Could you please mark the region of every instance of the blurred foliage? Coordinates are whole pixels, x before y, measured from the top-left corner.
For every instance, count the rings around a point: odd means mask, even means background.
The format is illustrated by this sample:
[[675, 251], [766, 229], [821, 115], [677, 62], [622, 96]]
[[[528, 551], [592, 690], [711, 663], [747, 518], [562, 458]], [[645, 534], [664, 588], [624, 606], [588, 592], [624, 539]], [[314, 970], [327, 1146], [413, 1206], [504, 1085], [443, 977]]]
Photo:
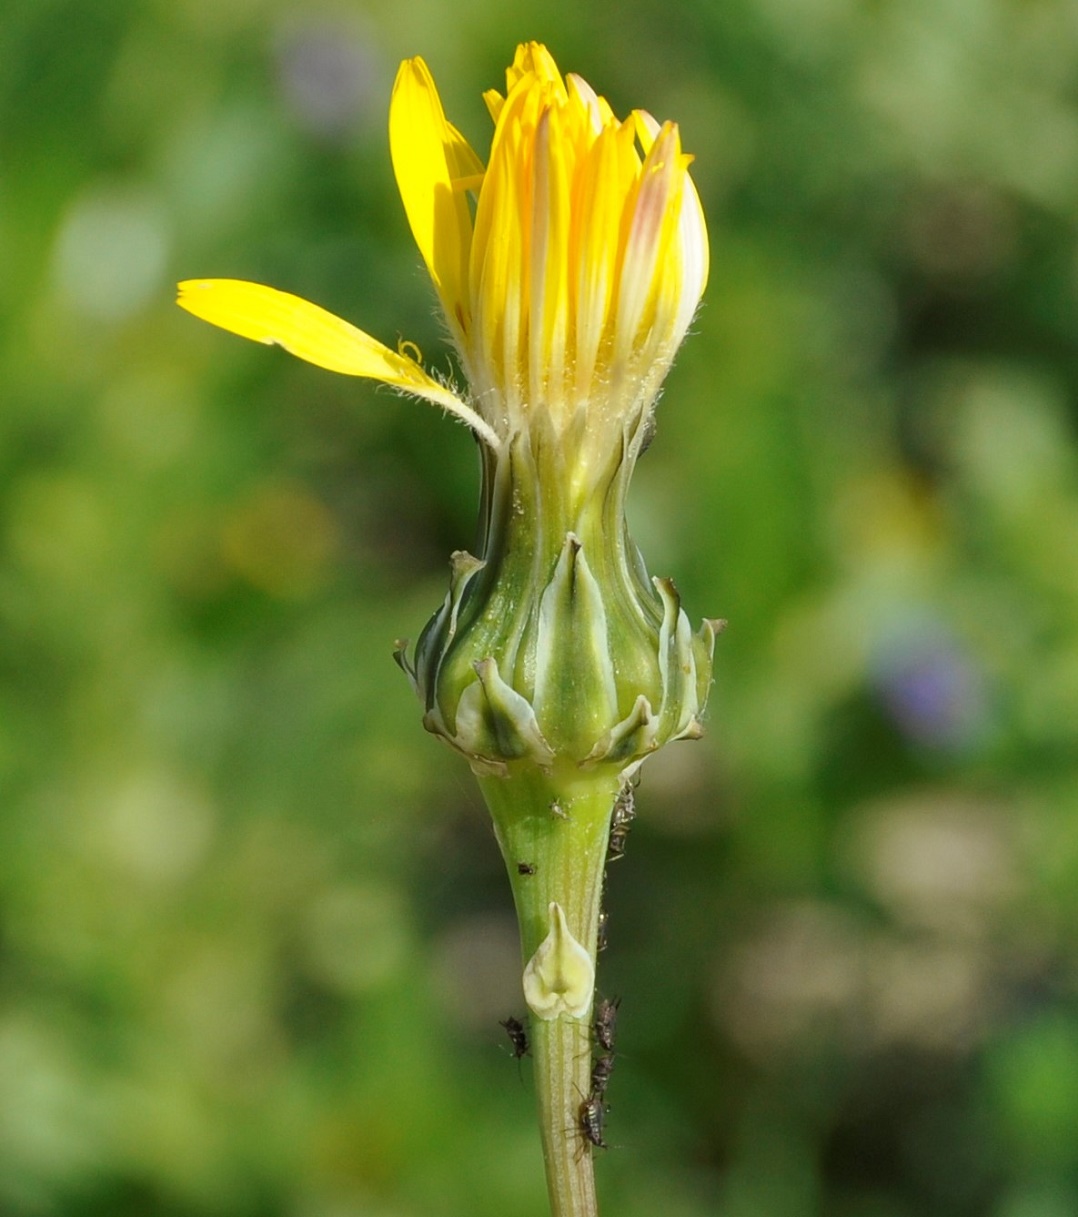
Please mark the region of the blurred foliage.
[[214, 332], [172, 307], [172, 281], [202, 274], [260, 279], [317, 300], [389, 341], [406, 334], [441, 368], [448, 359], [392, 180], [384, 130], [389, 88], [400, 57], [425, 54], [456, 122], [481, 146], [488, 136], [479, 90], [497, 83], [518, 39], [539, 37], [624, 111], [635, 104], [680, 120], [712, 227], [713, 282], [661, 406], [658, 438], [638, 472], [633, 523], [652, 570], [674, 575], [694, 612], [727, 616], [706, 741], [673, 747], [647, 767], [627, 858], [612, 869], [602, 988], [624, 996], [607, 1153], [598, 1164], [606, 1212], [631, 1217], [1071, 1217], [1078, 1209], [1078, 345], [1078, 8], [1067, 0], [610, 0], [513, 5], [425, 0], [2, 0], [0, 32], [0, 1214], [17, 1217], [540, 1217], [546, 1208], [529, 1091], [496, 1024], [522, 1005], [508, 889], [479, 798], [463, 765], [427, 735], [389, 652], [395, 636], [415, 633], [443, 596], [449, 551], [470, 543], [476, 481], [471, 439], [430, 410]]

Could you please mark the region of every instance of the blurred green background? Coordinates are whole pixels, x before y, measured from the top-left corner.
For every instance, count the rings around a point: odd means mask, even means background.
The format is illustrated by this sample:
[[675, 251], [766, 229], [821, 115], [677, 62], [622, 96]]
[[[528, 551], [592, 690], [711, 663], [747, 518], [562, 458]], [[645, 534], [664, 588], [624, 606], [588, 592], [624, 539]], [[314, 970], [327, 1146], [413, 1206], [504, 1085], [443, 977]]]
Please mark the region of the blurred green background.
[[445, 593], [449, 551], [471, 544], [477, 475], [471, 438], [429, 409], [211, 330], [173, 307], [173, 280], [201, 276], [253, 277], [319, 301], [391, 343], [406, 335], [445, 368], [440, 329], [393, 183], [385, 134], [389, 87], [402, 56], [426, 56], [454, 121], [482, 148], [490, 130], [479, 91], [499, 83], [518, 39], [540, 38], [624, 112], [636, 104], [680, 121], [712, 230], [713, 277], [635, 483], [634, 528], [653, 572], [675, 576], [693, 615], [726, 615], [706, 740], [673, 746], [646, 767], [627, 857], [612, 870], [602, 990], [624, 996], [608, 1140], [597, 1169], [606, 1214], [645, 1217], [1072, 1217], [1078, 1210], [1078, 347], [1078, 10], [1071, 0], [617, 0], [497, 5], [488, 0], [1, 0], [0, 42], [0, 1215], [28, 1217], [542, 1217], [546, 1208], [527, 1071], [520, 1075], [497, 1020], [523, 1012], [507, 882], [467, 767], [421, 730], [418, 707], [390, 656], [395, 637], [414, 636]]

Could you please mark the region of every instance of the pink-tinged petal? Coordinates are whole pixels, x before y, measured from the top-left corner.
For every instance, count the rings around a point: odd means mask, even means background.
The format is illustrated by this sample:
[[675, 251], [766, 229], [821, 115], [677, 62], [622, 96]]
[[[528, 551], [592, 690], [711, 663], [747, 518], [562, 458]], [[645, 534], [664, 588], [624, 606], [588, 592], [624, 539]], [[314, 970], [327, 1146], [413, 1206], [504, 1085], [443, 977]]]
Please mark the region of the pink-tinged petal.
[[587, 111], [593, 134], [598, 135], [604, 127], [616, 122], [613, 112], [606, 99], [598, 95], [586, 81], [574, 73], [568, 73], [566, 79], [570, 99], [576, 99]]
[[[678, 235], [678, 264], [679, 276], [676, 317], [671, 328], [677, 344], [681, 341], [694, 314], [707, 282], [709, 267], [709, 252], [705, 218], [699, 196], [690, 176], [687, 172], [684, 179]], [[639, 141], [646, 156], [662, 130], [661, 124], [647, 111], [634, 110], [633, 115]], [[686, 167], [691, 161], [691, 157], [685, 161]]]
[[624, 250], [618, 293], [616, 329], [616, 349], [618, 358], [627, 359], [650, 323], [649, 315], [653, 310], [656, 272], [662, 270], [680, 214], [680, 185], [686, 175], [680, 152], [678, 132], [674, 124], [665, 124], [642, 166], [638, 193], [632, 203], [631, 217]]
[[686, 173], [683, 188], [678, 237], [682, 283], [677, 315], [674, 325], [675, 341], [680, 342], [689, 326], [706, 286], [709, 273], [709, 245], [705, 219], [699, 195], [690, 176]]

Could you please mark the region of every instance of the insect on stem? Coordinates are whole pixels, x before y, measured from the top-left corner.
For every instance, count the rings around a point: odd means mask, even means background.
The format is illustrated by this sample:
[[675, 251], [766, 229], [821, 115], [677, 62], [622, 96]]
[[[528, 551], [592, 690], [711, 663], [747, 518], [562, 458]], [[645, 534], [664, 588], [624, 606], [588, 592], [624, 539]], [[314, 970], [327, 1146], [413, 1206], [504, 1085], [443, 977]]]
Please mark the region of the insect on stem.
[[514, 1056], [519, 1061], [529, 1053], [529, 1039], [524, 1025], [514, 1017], [511, 1016], [499, 1023], [505, 1030], [511, 1042]]

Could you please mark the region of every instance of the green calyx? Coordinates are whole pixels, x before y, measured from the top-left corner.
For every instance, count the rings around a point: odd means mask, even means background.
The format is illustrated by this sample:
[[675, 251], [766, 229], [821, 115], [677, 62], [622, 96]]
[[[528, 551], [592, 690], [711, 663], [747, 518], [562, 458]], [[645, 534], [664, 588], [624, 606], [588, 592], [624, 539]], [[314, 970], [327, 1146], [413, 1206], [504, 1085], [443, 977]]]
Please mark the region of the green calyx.
[[623, 507], [635, 456], [628, 442], [603, 471], [588, 470], [567, 456], [566, 448], [538, 427], [515, 435], [496, 452], [484, 451], [480, 558], [462, 552], [452, 555], [450, 592], [419, 638], [413, 662], [397, 651], [425, 706], [424, 725], [464, 755], [478, 773], [504, 776], [513, 762], [529, 762], [546, 771], [558, 760], [586, 768], [613, 766], [624, 779], [652, 752], [669, 740], [696, 737], [711, 680], [711, 659], [718, 622], [706, 620], [694, 634], [671, 579], [648, 580], [641, 556], [628, 534]]

